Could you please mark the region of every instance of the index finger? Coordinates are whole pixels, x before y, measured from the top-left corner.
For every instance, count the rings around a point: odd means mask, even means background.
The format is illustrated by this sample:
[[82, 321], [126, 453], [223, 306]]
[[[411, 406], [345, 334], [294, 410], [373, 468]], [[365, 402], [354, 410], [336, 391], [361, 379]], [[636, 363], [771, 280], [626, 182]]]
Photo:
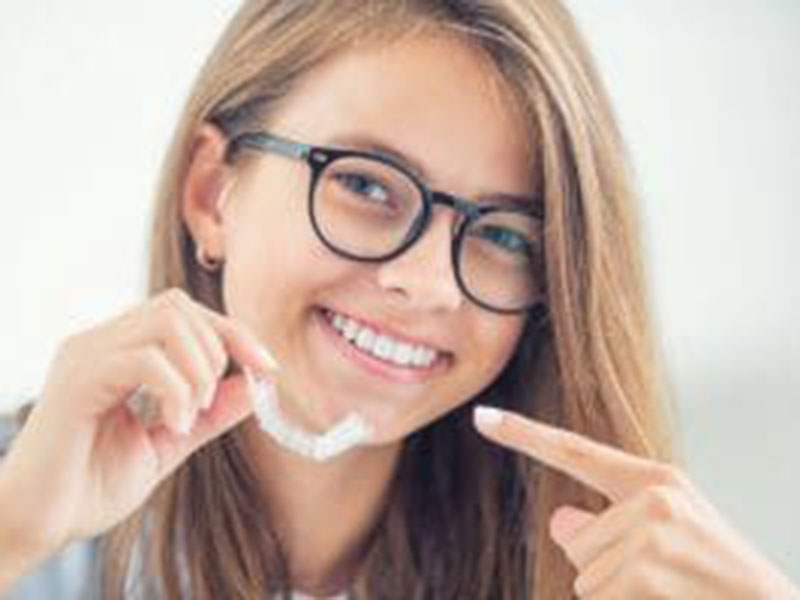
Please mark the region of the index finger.
[[265, 375], [279, 370], [278, 364], [267, 348], [242, 324], [232, 318], [218, 313], [200, 303], [196, 303], [200, 308], [203, 314], [208, 318], [216, 332], [220, 335], [227, 350], [232, 358], [241, 365], [251, 366]]
[[526, 418], [518, 414], [490, 407], [477, 407], [475, 413], [475, 422], [479, 431], [497, 443], [521, 452], [559, 470], [601, 493], [615, 502], [627, 497], [653, 483], [662, 465], [654, 461], [630, 454], [608, 445], [595, 441], [576, 433]]

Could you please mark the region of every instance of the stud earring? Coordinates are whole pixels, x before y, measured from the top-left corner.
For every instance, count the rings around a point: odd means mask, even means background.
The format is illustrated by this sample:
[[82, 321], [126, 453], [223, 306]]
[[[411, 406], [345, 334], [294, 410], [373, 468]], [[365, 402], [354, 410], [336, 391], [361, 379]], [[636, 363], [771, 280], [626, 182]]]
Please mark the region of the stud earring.
[[219, 271], [223, 262], [221, 258], [215, 258], [207, 255], [202, 247], [198, 245], [196, 249], [196, 260], [205, 270], [211, 273]]

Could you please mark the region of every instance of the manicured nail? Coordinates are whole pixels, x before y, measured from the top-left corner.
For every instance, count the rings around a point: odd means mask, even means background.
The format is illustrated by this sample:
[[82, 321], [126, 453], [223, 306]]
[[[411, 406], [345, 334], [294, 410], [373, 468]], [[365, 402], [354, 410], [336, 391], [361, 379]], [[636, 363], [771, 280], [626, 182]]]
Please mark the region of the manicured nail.
[[202, 392], [200, 403], [202, 410], [207, 410], [211, 405], [213, 401], [215, 395], [216, 389], [216, 385], [212, 384], [211, 386]]
[[258, 347], [260, 356], [265, 363], [270, 369], [275, 371], [279, 370], [279, 366], [277, 362], [273, 356], [267, 348], [261, 343]]
[[186, 411], [181, 413], [178, 421], [177, 428], [177, 432], [181, 435], [188, 435], [191, 430], [194, 420], [194, 416], [192, 411]]
[[483, 428], [492, 429], [497, 427], [503, 421], [503, 412], [493, 407], [479, 405], [474, 410], [474, 421], [476, 426]]

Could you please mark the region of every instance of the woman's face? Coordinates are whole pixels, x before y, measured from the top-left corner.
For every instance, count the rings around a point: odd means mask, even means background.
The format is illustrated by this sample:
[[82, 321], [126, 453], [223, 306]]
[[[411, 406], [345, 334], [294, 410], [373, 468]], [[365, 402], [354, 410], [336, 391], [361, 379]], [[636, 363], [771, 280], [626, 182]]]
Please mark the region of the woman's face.
[[[280, 363], [283, 407], [307, 428], [321, 432], [353, 409], [361, 412], [375, 430], [374, 443], [396, 442], [470, 399], [498, 375], [511, 355], [522, 332], [525, 316], [493, 314], [465, 298], [456, 282], [450, 252], [453, 226], [459, 217], [451, 208], [437, 207], [427, 232], [407, 251], [391, 261], [377, 264], [351, 261], [330, 252], [317, 238], [308, 219], [309, 166], [275, 154], [249, 153], [242, 166], [235, 169], [226, 191], [221, 228], [225, 262], [223, 293], [228, 313], [251, 326]], [[491, 68], [467, 45], [445, 36], [415, 37], [386, 46], [365, 48], [337, 56], [310, 73], [272, 115], [269, 131], [304, 143], [366, 149], [377, 143], [411, 160], [424, 171], [427, 185], [468, 199], [500, 193], [527, 196], [534, 189], [533, 170], [527, 153], [523, 125]], [[333, 311], [388, 337], [435, 350], [437, 358], [430, 368], [402, 366], [369, 356], [341, 336], [325, 316]]]

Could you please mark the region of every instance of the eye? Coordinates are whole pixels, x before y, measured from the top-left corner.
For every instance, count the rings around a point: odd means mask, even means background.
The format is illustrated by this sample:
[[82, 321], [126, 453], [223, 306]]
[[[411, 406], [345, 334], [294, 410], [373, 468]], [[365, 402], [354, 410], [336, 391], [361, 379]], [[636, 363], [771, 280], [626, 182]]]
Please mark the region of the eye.
[[379, 182], [369, 176], [353, 172], [340, 172], [335, 174], [335, 179], [345, 187], [349, 191], [360, 196], [363, 196], [376, 203], [382, 204], [389, 202], [389, 190]]
[[523, 235], [512, 229], [498, 226], [483, 226], [474, 234], [479, 237], [493, 244], [502, 250], [510, 253], [522, 255], [526, 257], [530, 257], [532, 253], [532, 246], [529, 240]]

